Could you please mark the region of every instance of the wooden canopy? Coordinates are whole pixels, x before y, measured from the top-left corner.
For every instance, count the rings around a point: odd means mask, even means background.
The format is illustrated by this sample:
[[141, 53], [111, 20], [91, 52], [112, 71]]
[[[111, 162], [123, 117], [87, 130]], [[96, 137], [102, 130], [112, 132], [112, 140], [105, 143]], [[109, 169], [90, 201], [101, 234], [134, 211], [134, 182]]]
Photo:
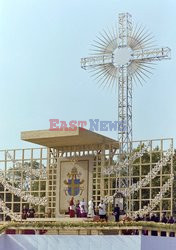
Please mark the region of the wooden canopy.
[[67, 146], [73, 146], [88, 145], [103, 144], [107, 145], [112, 144], [116, 147], [117, 147], [118, 149], [119, 145], [118, 141], [91, 131], [86, 129], [83, 129], [78, 127], [76, 130], [72, 131], [57, 131], [43, 130], [27, 131], [21, 132], [21, 138], [22, 140], [37, 144], [48, 147], [53, 148], [57, 148]]

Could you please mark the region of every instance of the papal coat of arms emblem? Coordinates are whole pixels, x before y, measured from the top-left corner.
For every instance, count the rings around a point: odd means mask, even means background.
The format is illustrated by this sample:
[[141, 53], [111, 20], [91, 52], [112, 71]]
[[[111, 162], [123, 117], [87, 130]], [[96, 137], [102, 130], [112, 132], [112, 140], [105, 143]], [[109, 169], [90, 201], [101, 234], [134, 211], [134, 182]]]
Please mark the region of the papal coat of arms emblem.
[[67, 175], [68, 176], [68, 180], [64, 180], [64, 184], [67, 185], [67, 188], [65, 188], [65, 193], [66, 195], [75, 196], [79, 195], [80, 194], [81, 196], [84, 189], [85, 188], [81, 186], [84, 182], [84, 180], [80, 180], [81, 173], [78, 173], [78, 171], [76, 167], [73, 167], [70, 174], [69, 172]]

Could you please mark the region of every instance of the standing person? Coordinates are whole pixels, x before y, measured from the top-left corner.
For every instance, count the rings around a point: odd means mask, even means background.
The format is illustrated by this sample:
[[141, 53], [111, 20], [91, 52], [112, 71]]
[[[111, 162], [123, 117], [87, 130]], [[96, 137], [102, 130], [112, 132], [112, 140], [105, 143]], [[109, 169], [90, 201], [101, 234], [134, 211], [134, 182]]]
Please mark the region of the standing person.
[[[175, 222], [174, 218], [172, 217], [174, 216], [170, 216], [168, 222], [170, 224], [174, 224]], [[175, 233], [174, 232], [170, 232], [170, 237], [175, 237]]]
[[166, 216], [166, 212], [164, 212], [162, 216], [161, 221], [163, 223], [167, 223], [168, 221], [167, 217]]
[[26, 220], [27, 218], [28, 210], [24, 204], [22, 211], [22, 219]]
[[174, 216], [170, 216], [168, 222], [170, 224], [174, 224], [175, 222], [174, 218], [172, 217]]
[[[146, 214], [145, 218], [144, 216], [144, 221], [145, 221], [149, 222], [150, 220], [150, 215], [148, 214]], [[143, 232], [144, 235], [148, 235], [148, 230], [143, 230], [144, 234]]]
[[156, 223], [160, 222], [160, 218], [158, 214], [155, 214], [155, 222], [158, 222]]
[[137, 214], [137, 218], [136, 216], [135, 220], [137, 222], [142, 220], [139, 214]]
[[87, 206], [85, 200], [84, 199], [84, 197], [80, 203], [80, 205], [84, 207], [84, 210], [86, 214], [87, 212]]
[[150, 221], [155, 222], [156, 218], [155, 219], [155, 214], [152, 213], [150, 219]]
[[32, 206], [29, 210], [29, 216], [27, 217], [31, 218], [35, 218], [35, 210]]
[[87, 208], [86, 203], [84, 199], [84, 197], [80, 203], [80, 209], [81, 217], [87, 217]]
[[75, 217], [75, 212], [74, 201], [74, 197], [72, 197], [70, 201], [70, 205], [69, 203], [70, 207], [69, 206], [70, 210], [69, 208], [70, 217], [71, 218]]
[[106, 207], [102, 199], [101, 202], [99, 205], [99, 213], [100, 219], [105, 219], [107, 221], [106, 211]]
[[[166, 216], [166, 212], [164, 212], [162, 216], [161, 221], [163, 223], [167, 223], [168, 221]], [[161, 236], [165, 236], [166, 238], [166, 233], [167, 232], [163, 231], [161, 232]]]
[[91, 199], [88, 203], [88, 216], [89, 218], [93, 218], [95, 216], [94, 212], [94, 208], [93, 199], [92, 197]]
[[79, 219], [80, 215], [80, 201], [78, 200], [76, 204], [76, 215]]
[[148, 214], [146, 214], [144, 218], [144, 221], [150, 221], [150, 215]]
[[[156, 218], [157, 219], [155, 214], [152, 213], [151, 216], [150, 220], [153, 222], [156, 222]], [[157, 236], [157, 231], [153, 231], [152, 229], [151, 234], [153, 236]]]
[[114, 209], [114, 212], [113, 213], [115, 217], [115, 222], [119, 222], [120, 213], [120, 209], [117, 203]]

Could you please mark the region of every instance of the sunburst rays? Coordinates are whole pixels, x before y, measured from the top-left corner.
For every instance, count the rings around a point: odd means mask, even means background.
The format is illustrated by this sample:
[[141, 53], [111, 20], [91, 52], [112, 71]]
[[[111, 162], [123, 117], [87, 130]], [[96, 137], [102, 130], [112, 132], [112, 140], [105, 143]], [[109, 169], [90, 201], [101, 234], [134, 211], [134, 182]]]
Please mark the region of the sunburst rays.
[[[118, 34], [117, 27], [115, 26], [110, 29], [104, 30], [99, 34], [93, 42], [90, 52], [91, 56], [113, 55], [113, 53], [118, 47]], [[119, 76], [119, 67], [111, 63], [105, 63], [107, 64], [98, 65], [91, 69], [90, 70], [91, 75], [97, 82], [101, 87], [117, 87], [117, 80]], [[128, 37], [127, 45], [131, 50], [133, 52], [140, 50], [144, 50], [149, 49], [155, 47], [154, 42], [154, 37], [146, 28], [142, 26], [136, 25], [132, 30]], [[152, 62], [146, 62], [143, 60], [131, 60], [127, 67], [128, 73], [133, 79], [135, 83], [139, 82], [141, 85], [146, 79], [150, 77], [155, 64]]]
[[[128, 41], [128, 45], [134, 52], [138, 50], [144, 50], [149, 49], [155, 47], [154, 42], [154, 36], [144, 27], [137, 25], [136, 25], [129, 36]], [[154, 68], [153, 66], [156, 65], [152, 62], [146, 62], [142, 60], [136, 61], [137, 60], [132, 60], [130, 64], [128, 66], [128, 71], [130, 75], [132, 75], [133, 78], [136, 83], [139, 82], [142, 86], [142, 82], [145, 81], [146, 81], [147, 78], [151, 78], [150, 77]]]
[[[107, 31], [103, 30], [96, 38], [96, 40], [94, 40], [94, 44], [92, 44], [91, 53], [92, 56], [107, 55], [112, 55], [113, 51], [118, 47], [118, 38], [117, 29], [115, 25], [111, 30], [107, 28]], [[95, 67], [90, 70], [91, 74], [92, 77], [98, 82], [100, 87], [116, 87], [116, 81], [118, 73], [118, 68], [116, 67], [111, 63], [107, 63], [107, 64], [100, 65]]]

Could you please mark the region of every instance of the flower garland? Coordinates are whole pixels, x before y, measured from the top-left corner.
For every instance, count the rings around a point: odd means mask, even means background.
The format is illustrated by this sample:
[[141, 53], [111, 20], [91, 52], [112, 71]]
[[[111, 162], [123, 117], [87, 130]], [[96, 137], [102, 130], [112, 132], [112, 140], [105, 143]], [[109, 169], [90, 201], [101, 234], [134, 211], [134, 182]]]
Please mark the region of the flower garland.
[[0, 171], [0, 182], [4, 187], [4, 188], [12, 193], [17, 196], [22, 198], [24, 200], [33, 204], [37, 205], [41, 205], [45, 206], [47, 203], [47, 198], [45, 197], [35, 197], [32, 195], [28, 194], [27, 195], [25, 191], [23, 191], [19, 188], [14, 187], [7, 182], [4, 177], [2, 173]]
[[120, 172], [121, 170], [126, 168], [131, 164], [137, 159], [143, 156], [143, 155], [146, 151], [151, 145], [151, 142], [147, 142], [149, 143], [143, 147], [139, 152], [135, 152], [134, 155], [132, 155], [129, 159], [125, 159], [125, 161], [123, 163], [119, 162], [116, 163], [116, 165], [108, 167], [109, 168], [104, 169], [103, 174], [105, 175], [109, 175]]
[[170, 157], [171, 156], [173, 152], [172, 148], [170, 148], [167, 152], [163, 159], [159, 160], [156, 164], [151, 170], [142, 180], [137, 182], [133, 184], [128, 188], [126, 188], [120, 192], [126, 197], [129, 196], [133, 194], [137, 191], [143, 187], [147, 186], [150, 182], [150, 181], [156, 177], [158, 173], [163, 167], [164, 166], [166, 166], [168, 161], [169, 161]]
[[135, 218], [138, 215], [142, 217], [143, 216], [151, 212], [160, 202], [163, 198], [163, 197], [167, 192], [171, 186], [174, 179], [174, 175], [171, 175], [171, 178], [162, 186], [161, 190], [154, 198], [148, 206], [144, 206], [144, 208], [139, 210], [139, 211], [134, 212], [133, 215]]
[[[170, 157], [173, 153], [173, 151], [171, 147], [167, 152], [164, 158], [160, 160], [159, 160], [149, 173], [145, 176], [142, 180], [135, 183], [128, 188], [123, 189], [125, 190], [119, 191], [126, 197], [127, 197], [133, 194], [137, 191], [143, 187], [147, 186], [150, 182], [151, 180], [155, 178], [158, 173], [162, 168], [164, 166], [166, 166], [168, 161], [169, 161]], [[116, 195], [117, 192], [115, 192], [113, 196], [105, 196], [104, 201], [106, 203], [113, 203], [113, 200]]]
[[[12, 193], [17, 196], [22, 198], [24, 200], [33, 204], [37, 205], [41, 205], [45, 206], [47, 203], [47, 198], [45, 197], [34, 197], [33, 195], [27, 194], [19, 188], [14, 187], [7, 182], [4, 176], [4, 175], [3, 171], [0, 171], [0, 182], [4, 187], [4, 188]], [[24, 166], [21, 163], [14, 161], [12, 157], [8, 151], [6, 153], [7, 156], [13, 163], [21, 168]], [[39, 169], [37, 173], [37, 171], [32, 169], [34, 171], [29, 170], [29, 166], [28, 165], [28, 169], [23, 170], [27, 173], [30, 173], [32, 176], [32, 173], [36, 174], [34, 175], [40, 177], [41, 175], [39, 173], [40, 170]], [[27, 175], [25, 179], [29, 181], [29, 177]]]
[[16, 221], [20, 221], [21, 220], [21, 216], [13, 212], [11, 212], [13, 211], [9, 209], [5, 204], [5, 203], [1, 198], [0, 201], [0, 207], [5, 214], [9, 216], [10, 216], [11, 219]]

